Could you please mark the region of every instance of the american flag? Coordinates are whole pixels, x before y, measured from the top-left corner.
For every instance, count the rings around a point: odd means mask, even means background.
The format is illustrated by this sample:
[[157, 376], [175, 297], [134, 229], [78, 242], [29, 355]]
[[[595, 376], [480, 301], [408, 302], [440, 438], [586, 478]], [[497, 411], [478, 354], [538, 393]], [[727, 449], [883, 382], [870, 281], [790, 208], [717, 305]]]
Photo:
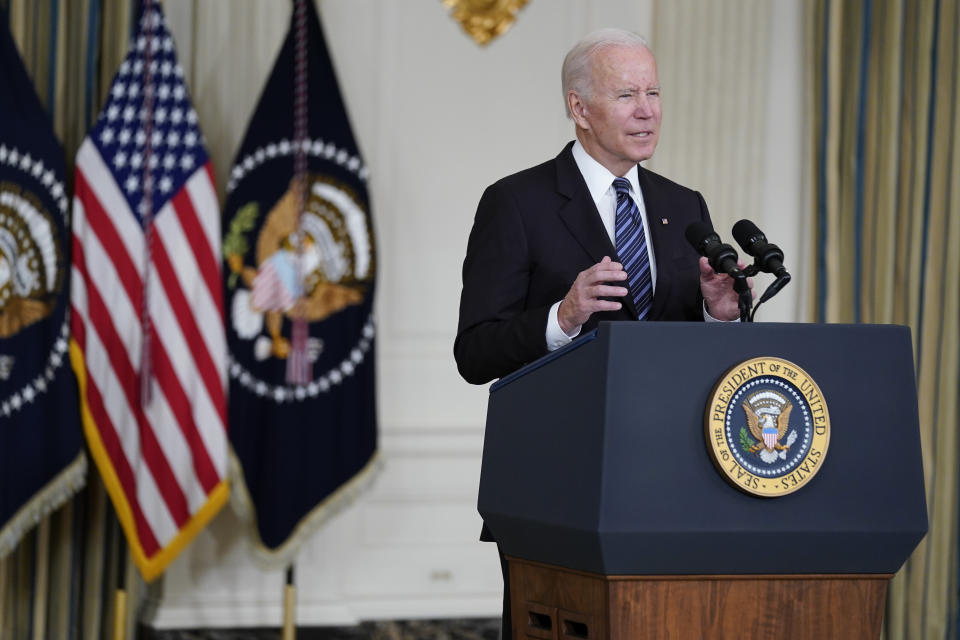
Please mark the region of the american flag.
[[228, 499], [227, 461], [225, 341], [220, 266], [220, 217], [212, 170], [160, 5], [148, 3], [126, 56], [110, 88], [108, 102], [77, 154], [72, 230], [71, 357], [80, 382], [84, 428], [92, 452], [126, 534], [132, 556], [146, 581], [157, 577]]

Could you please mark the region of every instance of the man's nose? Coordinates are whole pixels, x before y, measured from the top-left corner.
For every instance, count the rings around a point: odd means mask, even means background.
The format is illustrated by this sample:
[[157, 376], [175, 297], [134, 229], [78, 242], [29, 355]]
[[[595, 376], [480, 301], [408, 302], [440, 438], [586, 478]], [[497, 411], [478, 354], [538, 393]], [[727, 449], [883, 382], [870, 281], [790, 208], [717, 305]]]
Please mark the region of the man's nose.
[[653, 110], [649, 98], [645, 95], [639, 95], [636, 100], [635, 111], [635, 117], [643, 119], [649, 118], [653, 116]]

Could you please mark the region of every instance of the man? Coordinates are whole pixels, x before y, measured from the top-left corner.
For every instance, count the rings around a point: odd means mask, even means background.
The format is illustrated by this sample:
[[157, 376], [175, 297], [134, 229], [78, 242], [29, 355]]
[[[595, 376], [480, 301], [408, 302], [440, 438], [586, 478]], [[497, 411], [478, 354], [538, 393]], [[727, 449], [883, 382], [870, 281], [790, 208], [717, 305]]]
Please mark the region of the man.
[[[658, 141], [661, 117], [660, 89], [655, 59], [641, 36], [617, 29], [605, 29], [590, 34], [571, 49], [564, 61], [562, 75], [566, 108], [575, 125], [576, 141], [567, 145], [555, 159], [498, 181], [486, 190], [479, 204], [464, 263], [459, 325], [454, 351], [459, 370], [468, 382], [481, 384], [503, 376], [565, 344], [603, 320], [734, 320], [740, 315], [731, 278], [714, 273], [684, 239], [685, 226], [695, 221], [710, 221], [702, 196], [637, 165], [652, 156]], [[626, 232], [641, 230], [639, 266], [631, 293], [629, 277], [618, 257], [618, 196], [626, 210], [621, 215]], [[613, 183], [615, 178], [624, 177], [629, 185], [626, 202]]]
[[[454, 351], [460, 373], [470, 383], [481, 384], [503, 376], [565, 344], [603, 320], [729, 321], [739, 317], [738, 297], [728, 276], [715, 274], [684, 238], [685, 227], [695, 221], [709, 222], [709, 213], [701, 195], [637, 165], [652, 156], [658, 141], [661, 118], [660, 88], [655, 59], [641, 36], [618, 29], [604, 29], [590, 34], [573, 47], [563, 62], [562, 80], [566, 109], [575, 126], [576, 141], [567, 145], [555, 159], [498, 181], [486, 190], [479, 203], [464, 262], [459, 324]], [[510, 638], [508, 579], [502, 554], [505, 583], [503, 638]], [[492, 540], [485, 527], [480, 539]]]

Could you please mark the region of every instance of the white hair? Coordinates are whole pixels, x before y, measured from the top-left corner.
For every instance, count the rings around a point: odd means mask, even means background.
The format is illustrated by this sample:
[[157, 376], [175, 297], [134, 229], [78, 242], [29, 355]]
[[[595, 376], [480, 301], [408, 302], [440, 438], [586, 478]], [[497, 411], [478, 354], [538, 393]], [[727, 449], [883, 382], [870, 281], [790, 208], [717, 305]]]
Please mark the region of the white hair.
[[571, 116], [567, 99], [568, 92], [573, 91], [586, 100], [591, 99], [593, 94], [593, 82], [591, 65], [593, 56], [597, 51], [611, 47], [621, 46], [650, 48], [645, 38], [633, 32], [618, 28], [603, 28], [590, 33], [574, 45], [567, 54], [563, 62], [561, 74], [563, 97], [567, 117]]

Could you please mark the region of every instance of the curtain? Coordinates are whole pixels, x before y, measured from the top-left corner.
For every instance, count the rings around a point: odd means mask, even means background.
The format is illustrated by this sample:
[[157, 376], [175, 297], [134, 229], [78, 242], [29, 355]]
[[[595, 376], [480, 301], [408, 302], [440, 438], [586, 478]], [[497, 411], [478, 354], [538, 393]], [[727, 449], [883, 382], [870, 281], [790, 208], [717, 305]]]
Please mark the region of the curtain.
[[960, 347], [960, 187], [960, 69], [958, 0], [816, 0], [807, 6], [808, 112], [812, 114], [810, 166], [813, 190], [812, 320], [823, 322], [896, 323], [912, 328], [924, 470], [930, 527], [928, 534], [889, 586], [884, 635], [890, 640], [957, 637], [958, 406]]
[[110, 82], [125, 54], [139, 4], [138, 0], [0, 0], [0, 4], [9, 16], [11, 30], [42, 103], [47, 109], [66, 153], [68, 174], [72, 174], [73, 160], [77, 149], [105, 99]]
[[[121, 530], [94, 468], [90, 469], [86, 488], [63, 507], [38, 523], [14, 552], [0, 562], [0, 638], [39, 640], [58, 639], [107, 639], [113, 637], [114, 591], [123, 581], [135, 592], [141, 587], [131, 563], [126, 563]], [[139, 3], [135, 0], [0, 0], [0, 9], [8, 14], [11, 30], [42, 103], [46, 107], [66, 157], [68, 185], [72, 194], [73, 161], [76, 151], [102, 105], [111, 80], [126, 50]], [[135, 619], [130, 608], [128, 629]]]

